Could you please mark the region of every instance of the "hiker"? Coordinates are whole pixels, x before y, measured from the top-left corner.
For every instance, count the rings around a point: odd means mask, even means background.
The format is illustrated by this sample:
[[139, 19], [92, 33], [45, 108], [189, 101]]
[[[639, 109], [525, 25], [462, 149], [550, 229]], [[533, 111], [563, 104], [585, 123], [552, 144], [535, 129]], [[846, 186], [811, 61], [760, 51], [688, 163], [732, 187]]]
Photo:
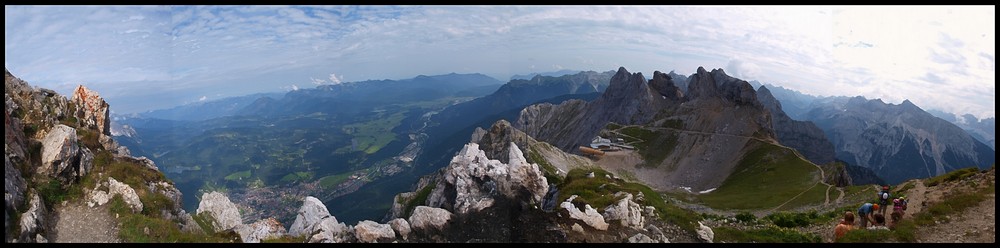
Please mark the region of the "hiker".
[[878, 211], [880, 205], [871, 203], [864, 203], [858, 210], [858, 214], [857, 218], [860, 223], [859, 228], [867, 228], [869, 223], [874, 223], [873, 214]]
[[835, 242], [845, 235], [848, 231], [856, 229], [854, 225], [854, 214], [849, 211], [844, 212], [844, 217], [840, 223], [835, 227], [834, 234], [835, 235], [834, 240]]
[[900, 196], [899, 198], [893, 200], [893, 210], [891, 214], [890, 213], [891, 220], [889, 228], [894, 229], [896, 225], [902, 218], [905, 212], [906, 208], [906, 202], [905, 197]]
[[885, 224], [885, 216], [880, 213], [875, 213], [874, 216], [874, 221], [873, 225], [867, 228], [869, 230], [889, 230], [889, 229]]
[[883, 207], [880, 212], [884, 216], [887, 209], [888, 204], [891, 198], [891, 195], [889, 191], [889, 186], [887, 185], [883, 185], [881, 190], [878, 194], [879, 204]]

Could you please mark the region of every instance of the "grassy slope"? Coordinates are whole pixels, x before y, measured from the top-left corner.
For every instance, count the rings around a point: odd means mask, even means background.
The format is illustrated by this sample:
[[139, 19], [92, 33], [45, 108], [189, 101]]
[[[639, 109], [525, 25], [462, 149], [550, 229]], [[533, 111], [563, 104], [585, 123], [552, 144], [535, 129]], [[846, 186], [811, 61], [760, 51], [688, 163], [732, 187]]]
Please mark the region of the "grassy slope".
[[[642, 184], [608, 178], [604, 175], [613, 175], [601, 168], [578, 168], [570, 171], [562, 183], [557, 186], [560, 191], [558, 202], [563, 202], [572, 195], [579, 195], [574, 202], [581, 204], [589, 204], [596, 209], [602, 209], [618, 200], [613, 195], [618, 192], [627, 192], [637, 196], [640, 191], [644, 196], [644, 200], [637, 203], [646, 206], [654, 206], [662, 220], [678, 225], [683, 229], [693, 232], [700, 218], [698, 214], [669, 203], [657, 192]], [[592, 171], [596, 176], [590, 179], [585, 176]]]
[[[776, 207], [808, 189], [817, 183], [818, 169], [806, 161], [796, 156], [789, 149], [762, 142], [756, 142], [757, 148], [748, 153], [739, 165], [734, 168], [734, 172], [715, 191], [697, 196], [701, 201], [712, 208], [723, 209], [762, 209]], [[815, 199], [815, 194], [811, 194], [807, 199]]]

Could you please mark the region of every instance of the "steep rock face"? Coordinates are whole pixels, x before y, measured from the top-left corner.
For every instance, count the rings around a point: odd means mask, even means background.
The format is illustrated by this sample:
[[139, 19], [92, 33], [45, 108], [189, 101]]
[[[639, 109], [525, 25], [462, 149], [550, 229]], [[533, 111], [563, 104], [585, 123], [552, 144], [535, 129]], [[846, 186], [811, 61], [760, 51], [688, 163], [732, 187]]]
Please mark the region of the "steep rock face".
[[666, 104], [666, 100], [658, 93], [652, 90], [641, 73], [630, 73], [622, 66], [611, 79], [610, 87], [597, 99], [590, 103], [577, 100], [570, 100], [558, 105], [544, 104], [533, 105], [523, 109], [514, 127], [523, 131], [530, 136], [553, 145], [565, 151], [574, 151], [577, 145], [588, 144], [593, 137], [608, 121], [624, 124], [641, 124], [652, 120], [661, 107]]
[[673, 79], [669, 76], [659, 71], [654, 71], [654, 75], [650, 82], [650, 87], [655, 90], [665, 99], [669, 99], [672, 101], [683, 101], [684, 94], [680, 88], [676, 86]]
[[101, 133], [105, 135], [111, 135], [110, 128], [109, 107], [108, 103], [95, 92], [80, 84], [74, 91], [71, 100], [72, 103], [76, 105], [76, 112], [74, 114], [83, 127], [92, 128], [96, 129]]
[[[4, 182], [5, 190], [5, 230], [12, 230], [11, 227], [10, 214], [16, 212], [18, 207], [22, 206], [25, 200], [25, 190], [27, 186], [19, 171], [13, 167], [13, 164], [8, 156], [5, 156], [5, 178]], [[6, 240], [11, 240], [9, 233], [5, 233]]]
[[672, 80], [676, 85], [682, 92], [682, 93], [687, 94], [687, 90], [689, 89], [689, 85], [688, 84], [689, 80], [687, 76], [678, 74], [674, 71], [670, 71], [670, 72], [665, 75], [669, 77], [672, 79]]
[[897, 184], [908, 179], [931, 177], [961, 168], [972, 166], [987, 168], [995, 162], [995, 152], [984, 144], [976, 140], [960, 128], [939, 118], [934, 117], [908, 101], [898, 105], [885, 103], [878, 99], [868, 100], [862, 97], [845, 98], [826, 98], [807, 114], [807, 118], [817, 124], [827, 135], [835, 147], [837, 158], [850, 164], [872, 169], [879, 176], [891, 184]]
[[217, 192], [209, 192], [204, 194], [203, 195], [196, 213], [199, 214], [205, 213], [211, 215], [213, 218], [212, 224], [214, 229], [219, 231], [232, 229], [241, 225], [242, 223], [242, 217], [235, 204], [232, 203], [228, 197], [221, 193]]
[[799, 121], [791, 119], [782, 109], [782, 104], [774, 97], [766, 86], [761, 86], [757, 92], [757, 98], [770, 111], [773, 123], [773, 128], [780, 143], [797, 150], [807, 159], [816, 164], [826, 164], [833, 161], [835, 153], [833, 145], [826, 137], [822, 130], [813, 123], [808, 121]]
[[652, 187], [663, 190], [675, 187], [690, 187], [699, 191], [718, 187], [739, 163], [746, 152], [752, 151], [759, 142], [776, 143], [770, 112], [758, 100], [755, 92], [748, 82], [727, 76], [722, 70], [707, 71], [702, 67], [688, 79], [687, 92], [675, 100], [659, 92], [678, 93], [670, 89], [667, 78], [674, 79], [654, 72], [654, 80], [645, 81], [640, 74], [632, 74], [621, 67], [606, 91], [593, 102], [567, 101], [559, 105], [537, 104], [524, 108], [513, 126], [539, 141], [549, 143], [566, 152], [577, 153], [577, 147], [586, 145], [611, 122], [621, 125], [639, 125], [653, 132], [657, 149], [664, 149], [665, 155], [656, 155], [664, 158], [658, 161], [645, 161], [649, 166], [638, 168], [639, 180]]
[[305, 198], [302, 207], [300, 208], [294, 221], [287, 234], [294, 236], [308, 236], [310, 243], [340, 243], [349, 240], [345, 237], [349, 234], [349, 228], [345, 224], [338, 222], [336, 218], [330, 215], [328, 210], [324, 204], [317, 198], [310, 196]]
[[77, 137], [76, 130], [70, 127], [61, 124], [56, 126], [47, 134], [42, 142], [42, 165], [37, 168], [37, 173], [41, 175], [58, 179], [63, 185], [67, 185], [75, 179], [77, 174], [79, 162], [80, 149], [77, 143]]
[[41, 200], [37, 193], [31, 192], [33, 193], [29, 193], [30, 197], [28, 210], [21, 215], [19, 241], [24, 242], [42, 242], [36, 239], [39, 235], [43, 233], [47, 226], [48, 220], [46, 216], [47, 211], [45, 204]]
[[26, 152], [24, 148], [27, 147], [27, 140], [24, 133], [23, 127], [20, 119], [10, 116], [13, 112], [18, 110], [18, 106], [10, 96], [5, 92], [5, 102], [6, 106], [5, 111], [5, 155], [11, 158], [13, 163], [20, 163], [25, 160]]
[[[428, 200], [430, 206], [451, 209], [459, 214], [464, 214], [482, 210], [493, 205], [497, 193], [509, 199], [525, 199], [530, 203], [541, 203], [542, 198], [548, 190], [548, 185], [537, 164], [528, 164], [516, 144], [510, 143], [508, 158], [511, 164], [505, 164], [497, 160], [490, 160], [483, 151], [479, 149], [479, 144], [471, 143], [464, 146], [462, 150], [453, 158], [449, 166], [444, 172], [444, 180], [439, 181]], [[522, 192], [528, 193], [523, 197]]]

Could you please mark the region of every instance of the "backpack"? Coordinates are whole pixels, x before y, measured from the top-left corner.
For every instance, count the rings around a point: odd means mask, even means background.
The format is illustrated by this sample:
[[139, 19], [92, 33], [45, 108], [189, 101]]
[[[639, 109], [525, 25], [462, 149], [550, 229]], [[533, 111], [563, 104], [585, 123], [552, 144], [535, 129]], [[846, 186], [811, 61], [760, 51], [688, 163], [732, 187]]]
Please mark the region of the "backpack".
[[890, 197], [889, 192], [885, 191], [882, 191], [879, 196], [880, 196], [880, 200], [884, 203], [888, 202], [888, 201]]

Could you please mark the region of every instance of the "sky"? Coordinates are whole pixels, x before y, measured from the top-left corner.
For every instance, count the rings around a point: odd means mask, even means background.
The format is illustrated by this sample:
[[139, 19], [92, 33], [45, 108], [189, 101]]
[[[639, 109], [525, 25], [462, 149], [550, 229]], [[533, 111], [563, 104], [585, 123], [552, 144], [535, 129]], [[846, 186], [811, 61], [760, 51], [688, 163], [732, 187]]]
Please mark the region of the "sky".
[[728, 74], [746, 80], [755, 80], [821, 96], [863, 96], [898, 104], [906, 98], [923, 108], [987, 118], [995, 116], [995, 6], [482, 6], [9, 6], [5, 6], [5, 67], [24, 81], [68, 95], [80, 83], [99, 92], [117, 113], [131, 113], [260, 92], [276, 92], [371, 79], [399, 79], [451, 73], [482, 73], [506, 82], [511, 75], [567, 69], [605, 71], [622, 67], [650, 78], [654, 70], [691, 74], [699, 67], [724, 69]]

